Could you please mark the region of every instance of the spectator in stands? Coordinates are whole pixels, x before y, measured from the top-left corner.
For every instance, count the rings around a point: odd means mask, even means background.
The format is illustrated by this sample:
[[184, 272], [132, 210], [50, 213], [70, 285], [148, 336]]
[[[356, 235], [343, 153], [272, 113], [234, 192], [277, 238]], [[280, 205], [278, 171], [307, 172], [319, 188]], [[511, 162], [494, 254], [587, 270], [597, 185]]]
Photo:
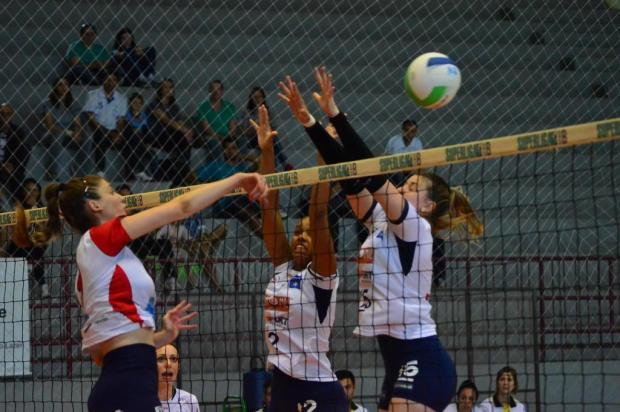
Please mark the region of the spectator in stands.
[[[390, 138], [386, 146], [385, 153], [387, 155], [391, 155], [405, 153], [422, 150], [423, 146], [421, 140], [415, 136], [417, 135], [418, 127], [416, 120], [407, 119], [402, 122], [401, 128], [402, 134], [400, 135], [396, 135]], [[399, 186], [403, 184], [409, 176], [408, 174], [401, 172], [392, 175], [390, 179], [395, 185]]]
[[194, 138], [194, 132], [185, 123], [179, 107], [176, 103], [174, 82], [170, 79], [165, 79], [158, 88], [154, 98], [147, 107], [146, 112], [149, 117], [149, 142], [159, 153], [157, 170], [153, 171], [156, 179], [169, 180], [182, 179], [189, 171], [189, 165], [191, 150], [191, 144]]
[[[258, 146], [257, 137], [254, 129], [250, 123], [250, 119], [258, 123], [258, 107], [263, 104], [269, 111], [269, 107], [266, 101], [266, 96], [265, 91], [260, 87], [256, 86], [251, 89], [246, 106], [246, 112], [240, 124], [240, 134], [239, 147], [242, 153], [252, 156], [257, 160], [260, 155], [260, 150]], [[281, 135], [274, 142], [274, 146], [276, 161], [281, 164], [284, 170], [291, 170], [295, 168], [288, 162], [287, 158], [282, 149], [280, 142]], [[276, 129], [271, 112], [270, 115], [272, 129]]]
[[236, 137], [237, 129], [237, 114], [235, 106], [230, 102], [223, 99], [224, 87], [223, 83], [219, 80], [213, 80], [209, 85], [209, 90], [210, 94], [209, 99], [200, 104], [197, 111], [196, 119], [198, 123], [199, 130], [205, 139], [205, 144], [210, 154], [219, 150], [219, 145], [226, 137]]
[[22, 129], [14, 122], [15, 112], [12, 106], [6, 102], [0, 105], [0, 185], [4, 186], [6, 192], [12, 200], [16, 200], [17, 190], [24, 177], [25, 166], [28, 162], [30, 155], [30, 151], [25, 139], [26, 135]]
[[402, 134], [400, 135], [396, 135], [390, 138], [386, 146], [385, 153], [387, 155], [391, 155], [422, 150], [423, 146], [421, 141], [419, 138], [415, 137], [418, 130], [418, 126], [415, 120], [407, 119], [402, 122], [401, 128]]
[[137, 45], [131, 29], [124, 27], [116, 34], [113, 46], [113, 60], [115, 68], [119, 71], [121, 82], [123, 86], [137, 86], [142, 87], [156, 84], [155, 83], [156, 50], [152, 47], [144, 47]]
[[81, 152], [83, 147], [82, 128], [80, 116], [80, 109], [72, 95], [69, 82], [64, 78], [60, 78], [55, 81], [52, 89], [40, 110], [41, 122], [43, 126], [44, 136], [41, 142], [45, 149], [44, 162], [46, 166], [47, 178], [50, 180], [67, 181], [71, 176], [81, 174], [78, 173], [80, 158], [84, 157]]
[[496, 388], [493, 396], [484, 400], [480, 405], [482, 412], [506, 412], [510, 411], [517, 412], [525, 412], [525, 406], [514, 397], [514, 395], [518, 389], [518, 384], [517, 373], [515, 369], [509, 366], [506, 366], [499, 370], [496, 376]]
[[[236, 143], [233, 138], [227, 138], [222, 141], [222, 145], [224, 161], [214, 161], [200, 167], [197, 172], [198, 182], [203, 183], [212, 182], [232, 175], [239, 172], [247, 172], [256, 169], [256, 165], [250, 164], [243, 161]], [[255, 234], [262, 236], [260, 226], [260, 209], [256, 203], [250, 202], [241, 196], [229, 196], [218, 201], [213, 207], [215, 217], [227, 218], [234, 217], [246, 223]]]
[[348, 401], [350, 406], [349, 409], [350, 412], [367, 412], [367, 409], [360, 405], [353, 402], [353, 398], [355, 393], [355, 377], [351, 371], [347, 370], [336, 370], [336, 376], [339, 382], [342, 386], [345, 392]]
[[174, 412], [200, 412], [198, 400], [196, 396], [186, 391], [176, 387], [177, 378], [180, 366], [180, 361], [177, 349], [174, 345], [169, 344], [157, 349], [156, 354], [158, 374], [158, 394], [162, 407], [163, 411]]
[[[13, 235], [6, 246], [6, 253], [8, 256], [26, 258], [32, 266], [32, 275], [39, 288], [41, 298], [46, 298], [50, 297], [49, 288], [45, 279], [45, 266], [42, 260], [47, 246], [33, 246], [29, 238], [27, 227], [19, 227], [19, 222], [13, 230]], [[15, 208], [21, 211], [30, 209], [43, 207], [41, 200], [42, 189], [38, 182], [31, 178], [27, 178], [19, 188], [18, 203]]]
[[103, 176], [106, 160], [106, 153], [110, 148], [120, 152], [122, 150], [124, 141], [122, 132], [125, 126], [125, 116], [128, 109], [126, 97], [116, 90], [118, 83], [118, 76], [115, 72], [109, 71], [106, 76], [102, 87], [89, 92], [86, 104], [83, 110], [88, 115], [88, 123], [93, 133], [92, 143], [95, 166], [98, 175]]
[[120, 195], [123, 196], [127, 196], [133, 194], [131, 188], [128, 184], [124, 183], [123, 183], [116, 188], [116, 192]]
[[[13, 210], [13, 206], [12, 206], [10, 197], [5, 191], [1, 184], [0, 187], [0, 213], [10, 212]], [[0, 243], [3, 244], [5, 243]]]
[[104, 46], [96, 42], [97, 34], [96, 28], [91, 24], [86, 23], [81, 25], [79, 31], [80, 39], [69, 46], [63, 64], [67, 70], [64, 76], [68, 79], [70, 83], [76, 83], [88, 85], [101, 85], [105, 78], [107, 66], [110, 60], [110, 55]]
[[128, 106], [128, 110], [125, 116], [125, 126], [123, 131], [124, 145], [125, 150], [123, 156], [125, 163], [125, 180], [131, 180], [135, 177], [145, 181], [153, 180], [150, 164], [152, 160], [152, 156], [150, 152], [150, 148], [147, 143], [148, 123], [148, 117], [144, 109], [144, 99], [140, 93], [134, 93], [129, 97]]
[[465, 380], [460, 385], [457, 392], [456, 402], [449, 404], [443, 412], [479, 412], [480, 410], [476, 403], [478, 399], [478, 390], [474, 382], [470, 380]]

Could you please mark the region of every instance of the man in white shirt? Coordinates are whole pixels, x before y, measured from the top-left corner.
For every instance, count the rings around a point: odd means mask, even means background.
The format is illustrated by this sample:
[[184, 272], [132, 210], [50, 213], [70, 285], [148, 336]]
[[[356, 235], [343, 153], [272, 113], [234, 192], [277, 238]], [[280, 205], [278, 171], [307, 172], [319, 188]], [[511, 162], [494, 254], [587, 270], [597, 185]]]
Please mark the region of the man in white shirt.
[[416, 136], [418, 129], [417, 122], [416, 124], [415, 120], [407, 119], [402, 123], [401, 129], [402, 131], [402, 135], [396, 135], [389, 139], [385, 151], [385, 155], [391, 155], [422, 150], [423, 146], [421, 140], [414, 136]]
[[124, 117], [128, 110], [127, 97], [116, 90], [119, 81], [118, 76], [115, 72], [110, 71], [106, 76], [104, 81], [102, 87], [90, 91], [88, 94], [87, 102], [83, 110], [88, 117], [88, 123], [93, 133], [93, 150], [95, 166], [95, 170], [102, 173], [105, 167], [105, 155], [107, 150], [111, 148], [118, 150], [123, 149], [123, 129], [125, 125]]
[[178, 352], [175, 346], [171, 345], [166, 345], [156, 350], [158, 374], [158, 393], [163, 411], [170, 412], [200, 412], [197, 396], [176, 387], [176, 383], [179, 369], [179, 359]]
[[[391, 155], [419, 151], [423, 149], [422, 141], [418, 138], [416, 136], [418, 129], [416, 120], [407, 119], [403, 121], [401, 128], [403, 135], [396, 135], [390, 138], [385, 149], [385, 155]], [[399, 186], [409, 177], [403, 172], [393, 174], [390, 179], [395, 185]]]

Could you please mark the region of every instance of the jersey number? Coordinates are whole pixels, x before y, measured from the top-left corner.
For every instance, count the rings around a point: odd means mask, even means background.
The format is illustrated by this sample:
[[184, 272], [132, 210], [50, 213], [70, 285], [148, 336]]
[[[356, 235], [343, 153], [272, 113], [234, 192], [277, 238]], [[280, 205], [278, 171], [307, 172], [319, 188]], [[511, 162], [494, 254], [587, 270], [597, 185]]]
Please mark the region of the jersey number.
[[277, 350], [276, 345], [278, 343], [279, 339], [277, 333], [273, 332], [269, 332], [268, 335], [268, 339], [273, 347]]
[[371, 307], [372, 303], [370, 299], [367, 295], [369, 291], [369, 289], [362, 289], [360, 293], [360, 301], [358, 311], [363, 311]]
[[414, 381], [414, 377], [419, 373], [418, 362], [417, 360], [412, 360], [403, 365], [400, 370], [399, 373], [398, 381], [410, 382], [410, 383]]
[[317, 407], [317, 402], [313, 400], [307, 400], [302, 404], [298, 403], [298, 412], [314, 412]]

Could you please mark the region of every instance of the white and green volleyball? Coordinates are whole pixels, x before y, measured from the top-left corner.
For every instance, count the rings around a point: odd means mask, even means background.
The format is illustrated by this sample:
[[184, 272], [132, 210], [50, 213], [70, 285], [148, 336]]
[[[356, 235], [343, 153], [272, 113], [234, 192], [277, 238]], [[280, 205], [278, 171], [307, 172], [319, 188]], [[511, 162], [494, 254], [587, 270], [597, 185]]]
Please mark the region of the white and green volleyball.
[[461, 84], [461, 75], [459, 70], [455, 63], [447, 56], [443, 54], [435, 52], [423, 54], [414, 59], [409, 66], [405, 74], [404, 83], [406, 92], [411, 99], [419, 106], [429, 110], [441, 108], [453, 100]]

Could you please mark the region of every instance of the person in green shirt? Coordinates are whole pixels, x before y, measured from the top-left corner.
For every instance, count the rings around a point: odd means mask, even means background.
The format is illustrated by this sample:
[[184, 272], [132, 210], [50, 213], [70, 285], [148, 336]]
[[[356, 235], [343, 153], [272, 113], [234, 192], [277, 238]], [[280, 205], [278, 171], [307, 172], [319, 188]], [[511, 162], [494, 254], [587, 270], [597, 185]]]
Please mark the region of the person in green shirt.
[[102, 44], [96, 43], [97, 33], [96, 28], [91, 24], [82, 24], [79, 31], [80, 39], [70, 45], [64, 58], [64, 63], [67, 69], [66, 73], [64, 77], [72, 83], [92, 85], [102, 85], [105, 75], [105, 70], [111, 57], [109, 53]]
[[223, 99], [224, 85], [220, 80], [212, 80], [209, 85], [209, 90], [210, 94], [209, 99], [200, 104], [198, 108], [196, 118], [199, 129], [205, 139], [205, 144], [208, 150], [211, 155], [220, 150], [220, 146], [223, 140], [229, 137], [235, 138], [237, 134], [237, 112], [234, 104]]

